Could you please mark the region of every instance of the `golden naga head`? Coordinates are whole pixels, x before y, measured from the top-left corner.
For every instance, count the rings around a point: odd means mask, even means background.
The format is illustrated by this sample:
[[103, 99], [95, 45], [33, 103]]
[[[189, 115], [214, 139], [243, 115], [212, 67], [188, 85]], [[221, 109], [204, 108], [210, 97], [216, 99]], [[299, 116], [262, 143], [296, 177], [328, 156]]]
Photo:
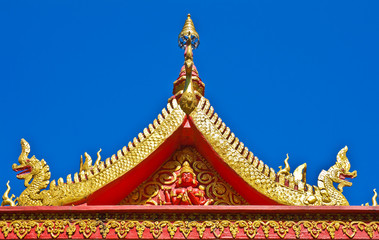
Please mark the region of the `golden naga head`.
[[30, 181], [38, 174], [42, 176], [41, 179], [43, 183], [43, 188], [46, 188], [49, 182], [50, 176], [49, 167], [44, 160], [38, 160], [34, 155], [30, 158], [28, 158], [30, 151], [30, 145], [25, 139], [21, 139], [21, 144], [22, 150], [18, 160], [19, 165], [15, 164], [12, 165], [12, 169], [17, 172], [20, 172], [15, 176], [19, 179], [24, 179], [24, 184], [26, 188], [30, 185]]
[[336, 172], [331, 176], [335, 175], [333, 180], [338, 183], [338, 189], [341, 193], [343, 191], [343, 187], [348, 186], [353, 186], [351, 185], [353, 184], [345, 179], [354, 178], [357, 176], [357, 171], [349, 172], [351, 166], [349, 161], [346, 155], [347, 150], [348, 152], [348, 148], [346, 145], [345, 147], [341, 149], [338, 153], [336, 158], [337, 160], [335, 166], [335, 167], [332, 171], [332, 172]]
[[32, 163], [33, 165], [36, 159], [34, 155], [30, 160], [28, 156], [30, 152], [30, 146], [28, 142], [24, 139], [22, 138], [20, 143], [21, 143], [22, 150], [20, 155], [18, 159], [19, 165], [16, 164], [16, 163], [12, 165], [12, 169], [17, 172], [20, 172], [15, 176], [19, 179], [24, 179], [25, 181], [25, 186], [28, 186], [32, 176], [31, 171], [32, 173], [33, 168]]

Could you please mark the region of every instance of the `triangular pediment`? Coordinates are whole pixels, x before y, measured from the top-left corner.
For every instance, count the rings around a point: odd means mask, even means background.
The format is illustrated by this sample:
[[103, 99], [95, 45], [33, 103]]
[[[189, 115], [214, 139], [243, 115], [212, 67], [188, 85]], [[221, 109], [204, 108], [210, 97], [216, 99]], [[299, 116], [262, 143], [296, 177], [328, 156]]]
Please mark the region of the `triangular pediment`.
[[122, 205], [247, 205], [246, 200], [241, 197], [217, 172], [207, 160], [194, 147], [186, 146], [175, 151], [168, 160], [164, 162], [160, 168], [154, 172], [154, 174], [141, 184], [125, 198], [119, 203]]

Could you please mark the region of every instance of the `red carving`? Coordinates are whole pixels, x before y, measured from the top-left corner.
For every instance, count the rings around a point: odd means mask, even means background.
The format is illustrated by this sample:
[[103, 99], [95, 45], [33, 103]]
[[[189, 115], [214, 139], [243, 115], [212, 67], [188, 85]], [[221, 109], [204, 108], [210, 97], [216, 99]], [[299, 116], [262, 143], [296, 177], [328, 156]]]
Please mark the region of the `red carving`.
[[161, 200], [161, 204], [166, 205], [209, 205], [214, 201], [211, 199], [206, 199], [205, 194], [204, 187], [202, 186], [197, 187], [199, 182], [196, 180], [196, 176], [186, 160], [183, 164], [180, 175], [178, 179], [173, 187], [166, 187], [162, 186], [163, 191], [165, 200]]

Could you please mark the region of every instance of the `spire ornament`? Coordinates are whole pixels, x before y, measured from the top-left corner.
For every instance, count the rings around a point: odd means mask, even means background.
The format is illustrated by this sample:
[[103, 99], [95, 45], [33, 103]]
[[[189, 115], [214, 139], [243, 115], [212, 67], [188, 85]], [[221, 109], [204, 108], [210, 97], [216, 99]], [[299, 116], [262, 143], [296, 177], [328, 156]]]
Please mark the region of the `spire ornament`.
[[194, 49], [196, 49], [200, 43], [199, 36], [199, 35], [196, 31], [192, 20], [190, 16], [190, 14], [188, 14], [184, 25], [182, 30], [179, 35], [178, 38], [179, 47], [185, 50], [187, 42], [190, 38], [191, 41], [191, 44]]
[[184, 64], [186, 76], [186, 78], [184, 86], [183, 93], [179, 100], [179, 103], [183, 111], [188, 115], [194, 110], [200, 100], [196, 97], [200, 94], [194, 90], [192, 79], [192, 73], [194, 65], [193, 59], [193, 55], [192, 48], [196, 49], [199, 44], [199, 36], [195, 29], [194, 25], [190, 17], [189, 13], [187, 19], [181, 32], [178, 37], [179, 47], [180, 47], [185, 49], [185, 60]]

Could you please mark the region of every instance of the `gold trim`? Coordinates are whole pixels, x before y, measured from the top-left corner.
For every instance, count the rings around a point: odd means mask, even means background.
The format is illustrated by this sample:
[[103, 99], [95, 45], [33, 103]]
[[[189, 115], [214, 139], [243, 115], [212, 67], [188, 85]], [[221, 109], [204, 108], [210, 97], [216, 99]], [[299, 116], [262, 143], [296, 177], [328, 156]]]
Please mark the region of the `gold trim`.
[[[50, 176], [50, 172], [48, 172], [38, 178], [39, 182], [34, 179], [29, 185], [31, 179], [42, 171], [36, 170], [28, 174], [24, 174], [26, 188], [17, 199], [18, 201], [17, 205], [22, 206], [51, 205], [63, 205], [82, 200], [92, 193], [120, 177], [143, 161], [180, 127], [184, 119], [185, 115], [174, 98], [162, 112], [154, 122], [144, 129], [142, 133], [138, 134], [138, 138], [134, 138], [133, 142], [129, 142], [128, 146], [123, 148], [110, 158], [106, 159], [105, 162], [100, 161], [100, 155], [94, 166], [88, 164], [89, 168], [78, 173], [74, 173], [74, 182], [71, 178], [71, 173], [67, 178], [67, 183], [64, 183], [63, 178], [59, 178], [57, 186], [55, 180], [52, 181], [48, 190], [43, 190], [47, 185]], [[20, 156], [19, 161], [20, 165], [14, 164], [13, 168], [26, 165], [32, 163], [42, 169], [49, 168], [44, 160], [38, 160], [33, 156], [30, 161], [26, 161], [30, 150], [29, 144], [24, 139], [22, 142], [23, 150]]]
[[262, 234], [267, 238], [278, 238], [282, 239], [294, 236], [299, 239], [319, 238], [323, 239], [328, 238], [335, 239], [338, 233], [338, 238], [353, 239], [379, 238], [379, 223], [374, 214], [349, 216], [340, 214], [326, 215], [293, 215], [277, 214], [273, 215], [261, 214], [199, 214], [195, 213], [189, 214], [159, 214], [152, 212], [148, 214], [127, 213], [123, 214], [100, 213], [96, 214], [72, 214], [68, 213], [64, 215], [54, 214], [37, 214], [27, 215], [3, 214], [0, 223], [0, 236], [8, 239], [39, 238], [75, 238], [145, 238], [156, 239], [169, 237], [175, 239], [212, 237], [206, 233], [210, 233], [213, 237], [223, 239], [237, 238], [242, 239], [262, 239]]
[[178, 37], [178, 41], [179, 45], [180, 48], [184, 48], [187, 41], [189, 39], [193, 48], [197, 48], [200, 42], [199, 38], [199, 34], [196, 31], [192, 20], [190, 14], [188, 14], [184, 25]]
[[[302, 181], [302, 177], [296, 176], [296, 180], [293, 174], [278, 174], [271, 168], [261, 160], [260, 160], [241, 142], [222, 121], [215, 112], [209, 101], [206, 98], [202, 97], [195, 110], [190, 114], [196, 127], [201, 133], [214, 150], [223, 160], [227, 164], [252, 187], [264, 195], [279, 203], [287, 205], [349, 205], [342, 193], [342, 186], [351, 186], [351, 183], [340, 179], [336, 176], [331, 176], [338, 174], [354, 177], [356, 176], [356, 171], [349, 173], [350, 164], [346, 156], [347, 147], [341, 149], [337, 156], [337, 162], [327, 171], [323, 170], [319, 177], [318, 186], [311, 186]], [[341, 182], [338, 190], [334, 188], [332, 183], [337, 180]], [[305, 168], [304, 164], [301, 168]]]

